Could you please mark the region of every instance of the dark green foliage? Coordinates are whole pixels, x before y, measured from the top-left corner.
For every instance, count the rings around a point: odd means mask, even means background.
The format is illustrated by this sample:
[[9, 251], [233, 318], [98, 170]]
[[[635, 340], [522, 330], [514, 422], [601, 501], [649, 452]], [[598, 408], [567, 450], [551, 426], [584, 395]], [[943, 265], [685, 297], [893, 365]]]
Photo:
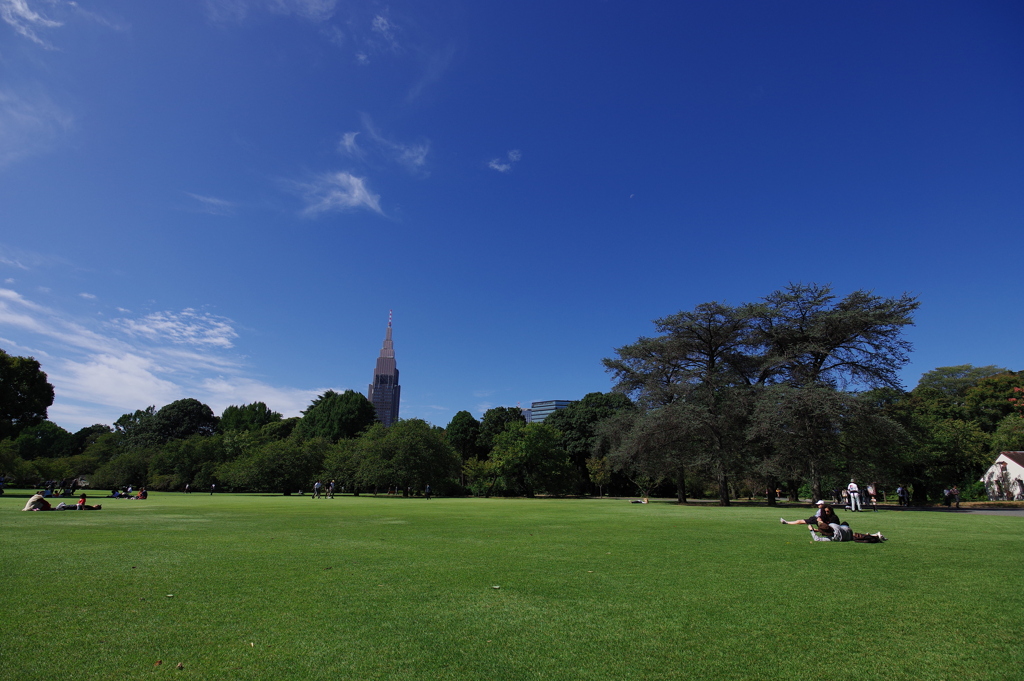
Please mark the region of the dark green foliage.
[[402, 490], [410, 487], [415, 491], [422, 491], [428, 483], [436, 489], [440, 483], [457, 474], [460, 463], [459, 456], [445, 439], [443, 432], [418, 419], [400, 420], [387, 428], [377, 423], [357, 442], [355, 455], [358, 460], [357, 476], [359, 485], [364, 489], [384, 489], [396, 484]]
[[27, 461], [39, 458], [59, 458], [75, 455], [75, 440], [73, 435], [59, 426], [49, 421], [43, 422], [24, 428], [16, 439], [16, 443], [19, 456]]
[[[757, 303], [735, 307], [712, 302], [655, 321], [659, 336], [616, 349], [617, 357], [603, 362], [616, 379], [616, 390], [635, 397], [660, 427], [636, 423], [636, 436], [622, 440], [623, 451], [614, 459], [619, 470], [630, 470], [629, 463], [657, 441], [678, 453], [672, 460], [680, 476], [687, 466], [697, 465], [716, 480], [721, 504], [729, 504], [731, 475], [754, 470], [772, 487], [774, 475], [809, 476], [820, 486], [818, 470], [827, 468], [825, 453], [813, 444], [833, 439], [838, 448], [837, 421], [815, 404], [814, 395], [838, 395], [837, 389], [852, 387], [900, 387], [897, 372], [906, 362], [910, 346], [901, 336], [919, 302], [911, 295], [887, 299], [859, 290], [837, 301], [829, 286], [792, 284]], [[748, 429], [747, 423], [762, 398], [762, 421], [773, 406], [785, 407], [791, 419], [798, 418], [800, 437], [769, 437], [772, 428]], [[758, 396], [774, 384], [805, 393], [788, 392], [786, 401]], [[792, 458], [797, 440], [803, 453], [797, 460]], [[841, 426], [847, 430], [851, 422], [842, 419]], [[793, 410], [801, 402], [806, 408]]]
[[282, 421], [282, 414], [271, 410], [262, 402], [256, 402], [241, 406], [230, 406], [225, 409], [220, 418], [220, 432], [243, 431], [250, 431], [257, 430], [268, 424]]
[[194, 435], [207, 436], [213, 435], [217, 430], [219, 420], [213, 413], [210, 407], [193, 398], [185, 398], [166, 405], [157, 411], [152, 422], [156, 435], [158, 443], [164, 443], [171, 440], [186, 439]]
[[546, 424], [532, 423], [523, 425], [512, 425], [495, 437], [490, 459], [491, 473], [495, 480], [495, 489], [500, 492], [531, 497], [538, 493], [558, 495], [566, 493], [571, 490], [573, 469], [561, 444], [561, 432]]
[[145, 409], [122, 415], [114, 423], [115, 432], [120, 436], [119, 440], [122, 447], [128, 450], [138, 449], [158, 444], [158, 438], [154, 421], [155, 413], [155, 406], [150, 406]]
[[262, 436], [269, 440], [283, 440], [289, 438], [301, 421], [301, 417], [291, 417], [280, 421], [268, 423], [261, 428], [260, 432]]
[[991, 463], [1000, 451], [1024, 451], [1024, 418], [1016, 414], [1010, 414], [1000, 421], [991, 439], [990, 458], [986, 459], [986, 463]]
[[348, 491], [358, 491], [360, 482], [358, 473], [360, 461], [359, 440], [355, 439], [341, 440], [334, 444], [326, 451], [323, 464], [322, 479], [326, 481], [334, 480], [338, 491], [344, 488]]
[[[581, 473], [586, 471], [587, 459], [593, 455], [598, 442], [595, 428], [599, 422], [621, 411], [635, 411], [636, 407], [626, 395], [612, 392], [606, 393], [595, 392], [585, 395], [581, 400], [572, 402], [566, 409], [559, 410], [548, 416], [544, 423], [560, 431], [562, 435], [562, 444], [572, 463]], [[607, 452], [598, 452], [599, 456], [604, 456]]]
[[303, 413], [303, 417], [295, 429], [295, 435], [301, 439], [321, 438], [329, 442], [355, 437], [371, 426], [375, 420], [375, 411], [372, 404], [361, 394], [348, 389], [342, 394], [329, 390], [317, 398]]
[[46, 374], [41, 370], [39, 362], [31, 357], [12, 356], [0, 349], [0, 440], [15, 437], [26, 427], [40, 423], [47, 417], [47, 409], [54, 401], [54, 390], [52, 385], [48, 383]]
[[939, 367], [923, 374], [914, 390], [936, 390], [948, 399], [962, 399], [969, 388], [974, 387], [981, 380], [995, 375], [1009, 372], [1008, 369], [990, 365], [978, 367], [968, 364], [949, 367]]
[[467, 411], [458, 411], [445, 429], [447, 440], [459, 455], [462, 461], [466, 461], [480, 453], [478, 442], [481, 424]]
[[1024, 387], [1024, 372], [1013, 372], [1009, 371], [979, 380], [976, 385], [965, 391], [964, 405], [968, 413], [968, 417], [976, 420], [985, 432], [992, 433], [1003, 418], [1014, 412], [1014, 404], [1010, 399], [1017, 396], [1013, 388]]
[[522, 410], [516, 407], [496, 407], [488, 410], [484, 413], [477, 444], [482, 454], [486, 456], [492, 449], [495, 437], [506, 430], [510, 424], [525, 424], [526, 420], [522, 413]]
[[109, 426], [102, 424], [94, 424], [94, 425], [82, 428], [73, 435], [74, 441], [73, 450], [74, 454], [81, 454], [102, 436], [112, 433], [113, 429]]
[[294, 493], [301, 489], [310, 489], [314, 479], [322, 469], [325, 457], [331, 445], [321, 437], [299, 441], [295, 439], [268, 442], [250, 453], [220, 467], [216, 474], [223, 485], [231, 489], [247, 491]]

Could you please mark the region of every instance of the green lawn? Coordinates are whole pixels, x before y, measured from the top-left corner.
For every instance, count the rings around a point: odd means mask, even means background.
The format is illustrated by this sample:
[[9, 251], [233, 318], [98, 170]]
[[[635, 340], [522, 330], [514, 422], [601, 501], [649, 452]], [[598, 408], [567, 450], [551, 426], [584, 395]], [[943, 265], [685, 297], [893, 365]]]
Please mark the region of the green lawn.
[[[3, 573], [0, 679], [60, 678], [329, 679], [409, 678], [420, 679], [880, 679], [1020, 679], [1024, 661], [1024, 518], [923, 512], [840, 513], [858, 531], [883, 531], [891, 540], [881, 545], [810, 543], [806, 528], [778, 524], [779, 510], [650, 504], [645, 506], [610, 500], [396, 499], [367, 496], [314, 501], [307, 497], [153, 494], [147, 502], [104, 499], [101, 512], [21, 513], [25, 497], [0, 496], [0, 563]], [[791, 519], [810, 515], [806, 508], [783, 511]]]

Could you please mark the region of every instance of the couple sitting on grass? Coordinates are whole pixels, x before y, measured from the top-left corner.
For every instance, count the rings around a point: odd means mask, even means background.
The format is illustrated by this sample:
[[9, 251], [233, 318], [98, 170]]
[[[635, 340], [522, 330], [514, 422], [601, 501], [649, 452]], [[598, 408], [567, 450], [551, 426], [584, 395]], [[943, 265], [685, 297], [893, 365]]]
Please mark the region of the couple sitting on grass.
[[807, 525], [814, 541], [853, 541], [863, 543], [879, 543], [887, 540], [880, 532], [872, 534], [853, 533], [848, 524], [839, 520], [832, 507], [825, 504], [823, 500], [817, 501], [818, 510], [813, 517], [804, 520], [788, 521], [780, 517], [781, 524]]
[[54, 509], [46, 499], [41, 491], [30, 497], [22, 511], [39, 511], [62, 510], [102, 510], [102, 506], [98, 504], [94, 506], [86, 504], [86, 494], [82, 493], [76, 505], [69, 505], [62, 502]]

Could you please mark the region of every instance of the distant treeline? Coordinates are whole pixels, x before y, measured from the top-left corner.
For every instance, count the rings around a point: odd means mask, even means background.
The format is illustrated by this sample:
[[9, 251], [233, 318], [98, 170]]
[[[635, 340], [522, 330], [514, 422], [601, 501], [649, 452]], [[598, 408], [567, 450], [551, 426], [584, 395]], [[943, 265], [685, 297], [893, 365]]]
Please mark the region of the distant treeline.
[[591, 393], [538, 424], [527, 424], [517, 407], [488, 409], [480, 420], [461, 410], [444, 429], [418, 419], [402, 420], [387, 428], [376, 422], [372, 404], [361, 393], [327, 391], [298, 417], [285, 419], [261, 402], [227, 408], [219, 418], [200, 400], [185, 399], [123, 415], [112, 426], [94, 425], [71, 434], [44, 418], [54, 394], [36, 360], [0, 354], [0, 472], [23, 487], [86, 478], [94, 489], [130, 485], [165, 491], [216, 486], [221, 490], [294, 493], [320, 479], [355, 493], [422, 491], [428, 483], [436, 494], [516, 495], [671, 494], [680, 499], [712, 497], [727, 505], [731, 499], [766, 496], [773, 502], [776, 488], [789, 498], [826, 496], [853, 477], [892, 493], [899, 483], [910, 487], [916, 502], [938, 499], [941, 488], [958, 485], [967, 499], [986, 496], [979, 479], [999, 451], [1024, 449], [1024, 373], [993, 366], [942, 367], [926, 373], [912, 391], [903, 391], [895, 377], [911, 350], [901, 335], [918, 303], [912, 296], [885, 299], [860, 290], [837, 301], [828, 286], [792, 285], [756, 303], [734, 306], [710, 302], [656, 321], [657, 335], [617, 349], [604, 363], [616, 382], [612, 393]]

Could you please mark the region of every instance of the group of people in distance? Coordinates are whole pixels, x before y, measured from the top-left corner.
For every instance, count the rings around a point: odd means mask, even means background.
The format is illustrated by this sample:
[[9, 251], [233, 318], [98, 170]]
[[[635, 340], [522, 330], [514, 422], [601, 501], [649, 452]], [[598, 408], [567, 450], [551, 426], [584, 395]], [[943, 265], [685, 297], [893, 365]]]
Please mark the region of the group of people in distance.
[[110, 498], [133, 499], [144, 500], [148, 498], [148, 491], [143, 487], [136, 492], [134, 491], [133, 487], [129, 485], [123, 490], [116, 487], [112, 488]]
[[63, 510], [102, 510], [102, 505], [98, 504], [94, 505], [87, 505], [87, 495], [83, 492], [75, 505], [71, 505], [61, 502], [55, 508], [47, 501], [42, 492], [38, 492], [30, 497], [22, 511], [40, 511]]
[[312, 499], [323, 498], [334, 498], [335, 490], [335, 482], [332, 478], [325, 486], [318, 480], [314, 483]]
[[792, 521], [780, 518], [780, 523], [788, 525], [806, 525], [811, 532], [812, 540], [817, 541], [829, 541], [833, 542], [852, 541], [863, 543], [879, 543], [888, 540], [879, 532], [868, 534], [858, 533], [851, 530], [848, 523], [840, 521], [833, 508], [822, 500], [816, 501], [817, 511], [811, 518]]

